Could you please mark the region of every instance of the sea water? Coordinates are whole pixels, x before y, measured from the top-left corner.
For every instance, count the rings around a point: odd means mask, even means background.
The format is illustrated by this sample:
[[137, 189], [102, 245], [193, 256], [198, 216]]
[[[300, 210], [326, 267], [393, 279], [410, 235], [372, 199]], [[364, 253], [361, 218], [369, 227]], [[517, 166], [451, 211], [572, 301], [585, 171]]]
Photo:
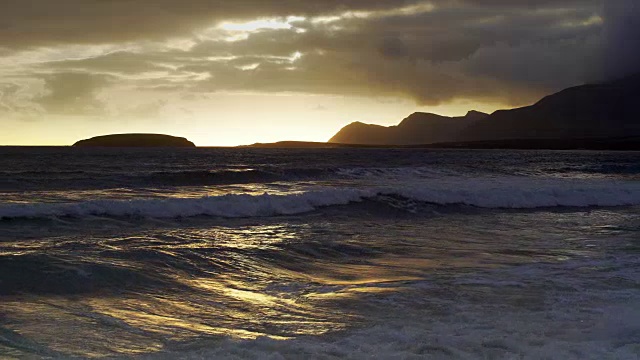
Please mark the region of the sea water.
[[135, 358], [150, 359], [251, 358], [556, 359], [638, 359], [640, 353], [640, 153], [590, 152], [352, 149], [149, 149], [0, 148], [0, 358]]

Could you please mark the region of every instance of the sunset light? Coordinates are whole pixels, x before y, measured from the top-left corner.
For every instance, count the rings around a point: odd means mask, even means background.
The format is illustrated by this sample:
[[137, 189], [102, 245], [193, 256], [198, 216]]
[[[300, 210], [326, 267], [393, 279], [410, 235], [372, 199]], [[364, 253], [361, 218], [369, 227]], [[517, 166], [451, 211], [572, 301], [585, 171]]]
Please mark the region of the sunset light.
[[0, 0], [0, 359], [262, 360], [511, 359], [583, 360], [640, 359], [640, 0]]

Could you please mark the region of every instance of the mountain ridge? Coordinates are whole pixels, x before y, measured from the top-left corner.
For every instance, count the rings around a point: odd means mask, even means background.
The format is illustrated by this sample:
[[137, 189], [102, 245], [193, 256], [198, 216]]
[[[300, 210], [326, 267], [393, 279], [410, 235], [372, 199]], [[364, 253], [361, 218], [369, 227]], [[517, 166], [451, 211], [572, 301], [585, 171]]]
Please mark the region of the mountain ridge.
[[545, 139], [614, 138], [628, 136], [640, 136], [640, 112], [635, 107], [640, 100], [640, 73], [612, 81], [574, 86], [544, 97], [532, 105], [512, 109], [498, 110], [491, 114], [486, 114], [472, 110], [462, 117], [448, 117], [435, 114], [417, 112], [402, 120], [398, 125], [386, 127], [359, 122], [351, 123], [340, 130], [329, 142], [334, 143], [374, 145], [413, 145], [446, 143], [525, 139]]
[[[456, 117], [449, 117], [431, 113], [421, 112], [415, 112], [401, 121], [398, 125], [385, 127], [380, 125], [367, 124], [360, 122], [354, 122], [346, 126], [330, 139], [328, 143], [335, 143], [369, 145], [407, 145], [446, 142], [450, 140], [452, 135], [473, 122], [488, 115], [477, 111], [469, 111], [466, 116]], [[424, 131], [430, 132], [428, 138], [424, 138]]]

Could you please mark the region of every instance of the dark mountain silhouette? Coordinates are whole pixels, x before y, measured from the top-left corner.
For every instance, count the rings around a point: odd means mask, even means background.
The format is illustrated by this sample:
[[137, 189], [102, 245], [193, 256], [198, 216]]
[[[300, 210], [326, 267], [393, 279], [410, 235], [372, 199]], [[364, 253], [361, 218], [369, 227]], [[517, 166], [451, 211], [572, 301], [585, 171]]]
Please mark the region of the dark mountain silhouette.
[[619, 80], [570, 88], [549, 96], [530, 106], [509, 110], [501, 110], [489, 115], [476, 112], [471, 112], [464, 117], [452, 118], [432, 114], [416, 113], [401, 122], [398, 126], [386, 127], [356, 123], [348, 125], [332, 138], [330, 142], [353, 144], [407, 145], [525, 139], [535, 139], [548, 140], [559, 139], [620, 138], [640, 135], [640, 75], [633, 75]]
[[450, 149], [488, 149], [545, 150], [607, 150], [630, 151], [640, 151], [640, 136], [631, 136], [628, 137], [588, 138], [545, 139], [515, 139], [499, 140], [439, 143], [423, 145], [414, 145], [408, 147], [419, 148]]
[[195, 147], [195, 144], [182, 137], [176, 137], [167, 135], [153, 134], [119, 134], [115, 135], [100, 136], [76, 142], [73, 146], [76, 147]]
[[488, 116], [489, 115], [472, 110], [465, 117], [449, 117], [428, 113], [414, 113], [402, 121], [399, 125], [388, 127], [366, 124], [359, 122], [352, 123], [341, 130], [329, 141], [330, 143], [382, 145], [404, 145], [423, 144], [454, 141], [461, 131], [472, 124]]
[[619, 80], [605, 83], [586, 85], [570, 88], [544, 98], [534, 105], [517, 109], [497, 111], [492, 115], [473, 124], [462, 131], [458, 139], [465, 141], [517, 139], [610, 138], [608, 137], [640, 136], [640, 74]]

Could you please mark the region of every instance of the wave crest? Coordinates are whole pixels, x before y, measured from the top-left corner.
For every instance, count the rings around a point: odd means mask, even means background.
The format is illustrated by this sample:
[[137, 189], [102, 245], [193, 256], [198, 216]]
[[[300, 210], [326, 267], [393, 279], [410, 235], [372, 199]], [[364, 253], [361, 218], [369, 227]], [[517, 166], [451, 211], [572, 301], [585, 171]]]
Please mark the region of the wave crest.
[[323, 207], [349, 204], [381, 196], [395, 196], [414, 201], [442, 205], [465, 205], [483, 208], [508, 209], [527, 209], [557, 207], [611, 207], [640, 205], [640, 182], [601, 182], [591, 181], [539, 180], [513, 178], [509, 179], [440, 179], [435, 181], [367, 189], [343, 188], [331, 188], [280, 195], [264, 194], [255, 196], [239, 194], [193, 198], [138, 199], [124, 201], [118, 200], [93, 200], [68, 203], [0, 204], [0, 219], [30, 218], [102, 216], [125, 217], [173, 218], [207, 216], [231, 218], [288, 215], [310, 212]]
[[362, 191], [350, 189], [315, 191], [285, 195], [275, 195], [265, 194], [256, 196], [240, 194], [194, 198], [138, 199], [125, 201], [111, 200], [101, 200], [85, 201], [74, 203], [56, 203], [18, 204], [0, 205], [0, 219], [23, 218], [103, 216], [114, 216], [119, 217], [134, 216], [156, 218], [173, 218], [203, 216], [213, 216], [234, 218], [239, 217], [255, 217], [294, 214], [308, 212], [324, 206], [347, 204], [354, 201], [359, 201], [368, 195]]

